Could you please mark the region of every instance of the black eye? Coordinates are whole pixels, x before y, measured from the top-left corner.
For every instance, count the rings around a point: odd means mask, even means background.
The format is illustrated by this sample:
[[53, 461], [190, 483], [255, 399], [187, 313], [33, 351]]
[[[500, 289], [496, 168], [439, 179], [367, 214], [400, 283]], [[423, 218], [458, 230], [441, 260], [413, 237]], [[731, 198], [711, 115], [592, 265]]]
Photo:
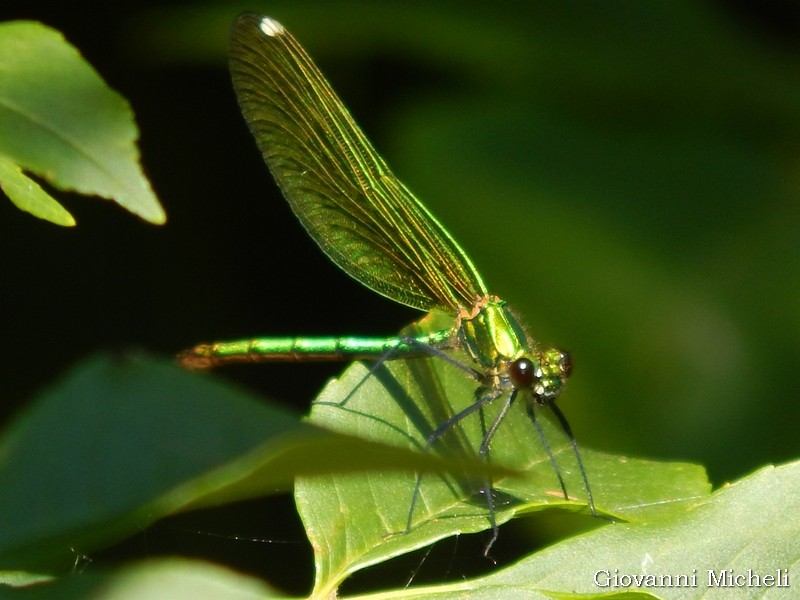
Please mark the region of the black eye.
[[512, 362], [509, 368], [509, 376], [514, 387], [519, 388], [531, 388], [537, 379], [533, 363], [529, 358], [520, 358]]
[[562, 356], [560, 360], [561, 367], [565, 376], [568, 377], [571, 375], [573, 368], [573, 364], [571, 356], [568, 352], [562, 352]]

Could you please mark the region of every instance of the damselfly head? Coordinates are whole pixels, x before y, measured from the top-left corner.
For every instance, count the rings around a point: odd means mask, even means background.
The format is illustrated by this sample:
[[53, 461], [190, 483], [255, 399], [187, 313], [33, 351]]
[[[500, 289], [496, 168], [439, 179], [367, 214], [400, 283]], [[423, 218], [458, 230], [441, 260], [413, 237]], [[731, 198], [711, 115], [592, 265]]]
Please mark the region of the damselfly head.
[[572, 370], [572, 361], [568, 353], [555, 349], [551, 349], [544, 352], [529, 356], [523, 356], [510, 363], [508, 370], [510, 381], [516, 389], [529, 389], [539, 402], [549, 402], [554, 400], [561, 392]]

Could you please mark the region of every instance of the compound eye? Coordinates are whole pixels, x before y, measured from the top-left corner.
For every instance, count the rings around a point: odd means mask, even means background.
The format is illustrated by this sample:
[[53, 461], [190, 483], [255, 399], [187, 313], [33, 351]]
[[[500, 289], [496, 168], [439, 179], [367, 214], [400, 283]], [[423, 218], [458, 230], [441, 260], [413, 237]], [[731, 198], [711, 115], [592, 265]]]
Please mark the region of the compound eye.
[[520, 358], [512, 362], [509, 368], [509, 376], [513, 385], [517, 388], [531, 388], [538, 380], [533, 362], [527, 358]]
[[571, 356], [568, 352], [562, 352], [562, 355], [560, 361], [561, 368], [566, 378], [571, 375], [573, 368], [573, 364]]

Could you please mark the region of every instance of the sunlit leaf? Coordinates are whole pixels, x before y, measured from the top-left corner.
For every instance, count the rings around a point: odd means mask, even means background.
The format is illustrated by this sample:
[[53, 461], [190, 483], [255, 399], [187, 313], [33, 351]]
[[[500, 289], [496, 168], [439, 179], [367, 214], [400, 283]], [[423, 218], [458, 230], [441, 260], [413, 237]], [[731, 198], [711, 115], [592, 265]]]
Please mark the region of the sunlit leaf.
[[138, 133], [130, 106], [119, 94], [109, 88], [96, 72], [58, 32], [37, 22], [18, 21], [0, 24], [0, 160], [5, 164], [0, 171], [0, 187], [22, 209], [61, 225], [72, 224], [65, 211], [46, 199], [46, 193], [21, 183], [20, 170], [32, 173], [59, 189], [112, 199], [128, 210], [144, 219], [157, 224], [164, 223], [166, 216], [139, 165], [139, 153], [135, 143]]
[[[423, 477], [410, 528], [406, 531], [416, 478], [414, 472], [378, 473], [371, 471], [300, 478], [296, 484], [295, 499], [316, 553], [317, 577], [316, 592], [323, 594], [335, 589], [346, 577], [356, 571], [456, 534], [485, 531], [491, 527], [485, 500], [479, 493], [481, 479], [430, 475]], [[318, 398], [312, 410], [311, 421], [331, 429], [420, 451], [428, 435], [451, 415], [474, 400], [475, 383], [458, 370], [438, 359], [412, 359], [386, 362], [372, 374], [362, 365], [353, 365], [339, 381], [331, 383]], [[541, 412], [544, 431], [571, 495], [569, 502], [562, 497], [555, 473], [521, 405], [515, 407], [500, 428], [491, 448], [491, 462], [523, 472], [525, 476], [497, 478], [493, 483], [498, 524], [524, 513], [557, 506], [584, 513], [591, 519], [586, 503], [586, 494], [570, 442], [545, 411]], [[598, 511], [618, 521], [639, 522], [665, 519], [681, 513], [708, 496], [710, 488], [702, 467], [681, 463], [664, 463], [610, 455], [584, 448], [582, 453]], [[463, 422], [433, 449], [448, 456], [475, 456], [482, 435], [477, 415]], [[611, 526], [610, 520], [597, 519], [597, 524]], [[491, 406], [486, 419], [491, 420]]]

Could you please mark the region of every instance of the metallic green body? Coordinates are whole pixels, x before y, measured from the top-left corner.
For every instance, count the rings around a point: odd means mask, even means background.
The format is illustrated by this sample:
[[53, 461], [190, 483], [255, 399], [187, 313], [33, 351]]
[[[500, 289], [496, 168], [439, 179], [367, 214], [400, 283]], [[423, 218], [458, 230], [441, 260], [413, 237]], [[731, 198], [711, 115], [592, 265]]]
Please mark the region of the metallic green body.
[[358, 337], [350, 336], [328, 337], [293, 337], [259, 338], [199, 345], [180, 355], [179, 360], [187, 367], [197, 369], [208, 368], [235, 363], [373, 360], [417, 357], [430, 355], [424, 350], [429, 347], [447, 347], [454, 337], [449, 329], [424, 335], [409, 337]]
[[486, 369], [496, 368], [505, 362], [512, 361], [532, 352], [531, 343], [516, 317], [507, 306], [506, 302], [494, 297], [487, 297], [477, 304], [472, 314], [461, 317], [458, 329], [458, 336], [461, 343], [473, 359]]

